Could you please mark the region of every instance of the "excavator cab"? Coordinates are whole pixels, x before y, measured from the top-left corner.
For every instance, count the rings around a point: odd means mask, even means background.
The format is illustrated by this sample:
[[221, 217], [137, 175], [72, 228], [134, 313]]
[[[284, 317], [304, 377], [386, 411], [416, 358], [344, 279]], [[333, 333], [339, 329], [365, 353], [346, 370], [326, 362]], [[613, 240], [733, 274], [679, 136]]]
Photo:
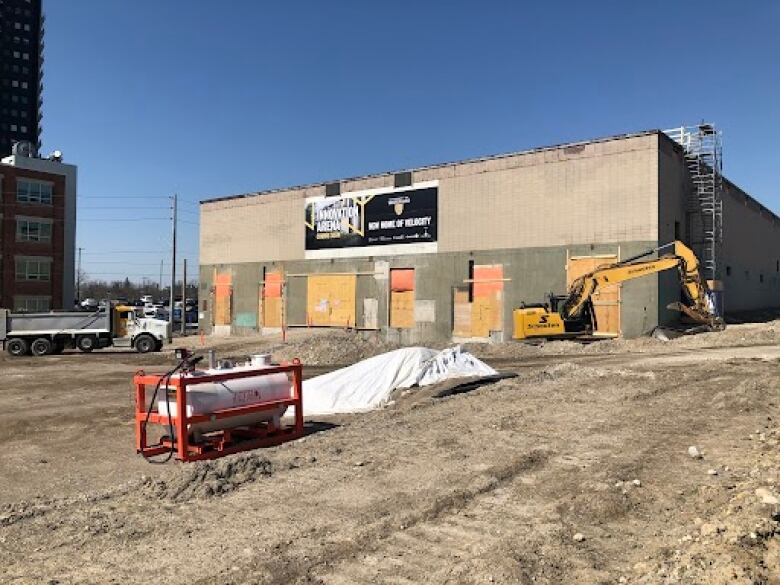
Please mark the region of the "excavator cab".
[[561, 311], [568, 297], [564, 295], [556, 295], [551, 292], [548, 296], [548, 302], [543, 304], [521, 304], [520, 308], [513, 310], [513, 338], [517, 339], [576, 336], [591, 333], [594, 318], [590, 303], [578, 318], [572, 319], [565, 319]]

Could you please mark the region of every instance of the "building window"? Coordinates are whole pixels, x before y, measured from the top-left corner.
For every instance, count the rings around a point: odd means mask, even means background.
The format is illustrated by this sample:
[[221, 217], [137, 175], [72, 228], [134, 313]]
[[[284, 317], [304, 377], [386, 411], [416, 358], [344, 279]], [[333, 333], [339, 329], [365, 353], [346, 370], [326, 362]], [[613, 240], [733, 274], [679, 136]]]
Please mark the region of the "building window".
[[32, 219], [17, 219], [17, 231], [16, 240], [20, 242], [36, 242], [47, 243], [51, 242], [52, 230], [52, 224], [47, 221], [40, 221]]
[[679, 221], [675, 221], [674, 224], [674, 239], [678, 241], [681, 240], [681, 225]]
[[731, 266], [726, 266], [726, 276], [731, 276]]
[[16, 258], [16, 281], [50, 281], [51, 277], [51, 263], [50, 259]]
[[764, 282], [764, 277], [763, 273], [760, 273], [759, 276], [759, 282], [762, 283]]
[[33, 312], [45, 312], [50, 310], [51, 299], [47, 296], [16, 296], [14, 299], [14, 311]]
[[333, 197], [341, 195], [341, 186], [340, 182], [330, 183], [325, 185], [325, 197]]
[[50, 205], [52, 202], [52, 185], [48, 183], [43, 183], [17, 180], [17, 201], [25, 203], [37, 203]]

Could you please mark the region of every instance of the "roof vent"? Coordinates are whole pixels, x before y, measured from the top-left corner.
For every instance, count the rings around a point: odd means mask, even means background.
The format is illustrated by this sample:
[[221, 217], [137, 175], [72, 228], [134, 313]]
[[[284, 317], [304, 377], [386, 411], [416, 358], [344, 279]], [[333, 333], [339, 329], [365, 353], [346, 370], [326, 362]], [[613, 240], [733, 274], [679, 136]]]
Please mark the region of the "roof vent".
[[396, 173], [394, 176], [394, 188], [404, 187], [412, 186], [412, 172], [409, 171], [407, 172]]

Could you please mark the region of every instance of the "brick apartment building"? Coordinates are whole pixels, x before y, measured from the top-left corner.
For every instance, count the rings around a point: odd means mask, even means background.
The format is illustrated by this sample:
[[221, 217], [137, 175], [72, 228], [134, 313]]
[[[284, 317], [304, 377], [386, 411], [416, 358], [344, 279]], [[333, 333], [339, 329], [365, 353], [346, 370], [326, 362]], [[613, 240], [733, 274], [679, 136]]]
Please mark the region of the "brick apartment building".
[[14, 154], [0, 160], [0, 181], [2, 196], [0, 206], [0, 307], [28, 311], [46, 311], [52, 309], [72, 308], [74, 300], [76, 203], [76, 167], [54, 160], [31, 157]]

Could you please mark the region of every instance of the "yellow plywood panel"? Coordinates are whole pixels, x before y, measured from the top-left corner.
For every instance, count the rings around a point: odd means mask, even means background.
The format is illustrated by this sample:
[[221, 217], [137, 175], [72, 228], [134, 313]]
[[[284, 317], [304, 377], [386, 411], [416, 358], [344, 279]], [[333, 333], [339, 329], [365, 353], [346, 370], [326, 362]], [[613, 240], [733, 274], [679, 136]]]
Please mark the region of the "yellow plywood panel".
[[414, 291], [391, 291], [390, 314], [390, 326], [397, 328], [413, 328], [415, 324], [414, 315], [414, 299], [415, 301]]
[[460, 291], [456, 290], [454, 293], [454, 312], [453, 335], [457, 337], [472, 337], [471, 326], [471, 304], [469, 301], [469, 295], [467, 291]]
[[214, 322], [215, 325], [231, 325], [231, 315], [232, 287], [227, 287], [223, 285], [217, 286], [217, 294], [215, 295]]
[[475, 297], [472, 304], [471, 319], [471, 326], [472, 336], [477, 337], [489, 337], [491, 331], [497, 331], [501, 330], [500, 300], [491, 296], [485, 297]]
[[[618, 335], [620, 331], [620, 285], [609, 285], [600, 288], [592, 295], [596, 324], [595, 333], [605, 335]], [[567, 285], [571, 284], [576, 278], [593, 271], [600, 266], [618, 262], [617, 256], [599, 256], [597, 257], [579, 257], [570, 259], [567, 270]]]
[[307, 320], [309, 325], [316, 326], [332, 326], [347, 327], [356, 325], [356, 275], [324, 275], [310, 275], [307, 279]]
[[282, 326], [282, 298], [278, 297], [266, 297], [263, 304], [264, 309], [263, 316], [263, 327], [278, 328]]

